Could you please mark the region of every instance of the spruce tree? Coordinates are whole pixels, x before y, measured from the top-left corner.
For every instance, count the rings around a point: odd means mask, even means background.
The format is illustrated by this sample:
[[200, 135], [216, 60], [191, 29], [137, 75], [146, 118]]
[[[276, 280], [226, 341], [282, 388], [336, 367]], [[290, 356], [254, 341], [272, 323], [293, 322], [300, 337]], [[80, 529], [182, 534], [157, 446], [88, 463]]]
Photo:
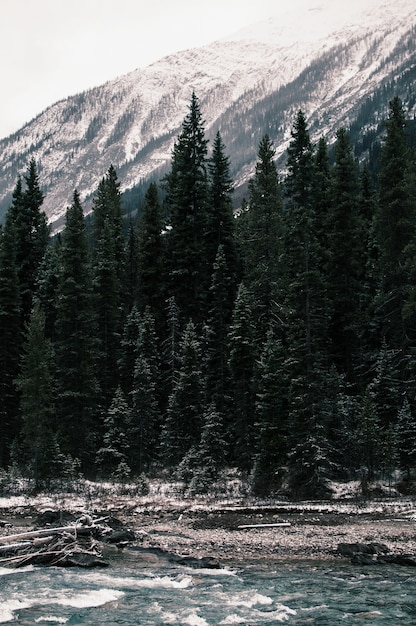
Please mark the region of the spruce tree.
[[230, 283], [233, 279], [229, 274], [223, 246], [219, 245], [216, 258], [210, 291], [210, 302], [207, 320], [206, 361], [206, 390], [207, 404], [212, 403], [226, 423], [230, 423], [231, 399], [228, 342], [228, 331], [232, 315], [232, 310], [229, 299]]
[[282, 235], [281, 212], [282, 206], [280, 189], [276, 167], [274, 161], [275, 151], [270, 138], [266, 134], [260, 142], [254, 177], [249, 181], [249, 192], [246, 235], [247, 239], [242, 242], [245, 258], [245, 275], [244, 282], [252, 297], [253, 305], [253, 317], [255, 321], [255, 334], [256, 342], [260, 345], [264, 342], [270, 322], [279, 311], [279, 262], [282, 244]]
[[407, 480], [410, 480], [412, 471], [416, 468], [416, 420], [412, 412], [408, 399], [405, 396], [403, 403], [398, 412], [396, 427], [396, 434], [400, 468], [406, 472]]
[[61, 235], [59, 232], [51, 241], [47, 249], [39, 268], [37, 280], [37, 298], [40, 302], [45, 313], [45, 330], [46, 336], [54, 341], [55, 337], [56, 310], [61, 267], [61, 258], [62, 240]]
[[231, 446], [230, 454], [232, 462], [237, 464], [242, 470], [249, 471], [252, 466], [255, 451], [253, 447], [254, 431], [254, 392], [253, 379], [256, 350], [254, 334], [253, 303], [244, 283], [241, 283], [238, 292], [229, 333], [229, 358], [232, 386], [231, 385], [234, 410], [234, 417], [230, 434]]
[[62, 461], [56, 434], [57, 427], [56, 420], [54, 388], [54, 359], [51, 341], [45, 337], [45, 314], [36, 302], [27, 329], [27, 333], [22, 358], [21, 371], [16, 383], [21, 393], [20, 407], [23, 422], [22, 435], [22, 448], [23, 456], [20, 460], [29, 472], [29, 476], [34, 479], [36, 488], [47, 485], [50, 481], [59, 476], [62, 466]]
[[94, 305], [97, 318], [97, 327], [99, 346], [99, 356], [96, 373], [102, 393], [102, 405], [105, 412], [110, 404], [119, 383], [117, 366], [119, 357], [121, 329], [121, 285], [117, 275], [115, 241], [109, 220], [105, 219], [100, 237], [95, 249], [93, 272], [93, 283]]
[[330, 325], [330, 349], [332, 362], [336, 365], [340, 373], [345, 373], [350, 381], [354, 380], [358, 339], [357, 335], [358, 307], [361, 286], [358, 279], [360, 272], [361, 256], [362, 252], [358, 245], [358, 185], [357, 168], [353, 156], [349, 135], [342, 127], [337, 133], [337, 139], [334, 150], [335, 164], [332, 171], [331, 192], [331, 203], [327, 221], [327, 261], [325, 270], [327, 286], [332, 302]]
[[161, 445], [162, 449], [162, 458], [165, 465], [174, 466], [178, 464], [192, 448], [196, 446], [200, 440], [202, 421], [202, 417], [204, 410], [204, 384], [201, 360], [200, 343], [198, 339], [194, 323], [190, 320], [185, 329], [180, 343], [179, 354], [179, 367], [169, 400], [166, 418], [163, 428]]
[[125, 276], [123, 226], [120, 186], [115, 168], [111, 165], [106, 175], [100, 182], [96, 196], [93, 202], [93, 253], [92, 257], [93, 267], [93, 276], [94, 304], [96, 311], [98, 323], [98, 336], [100, 355], [97, 374], [99, 383], [103, 393], [102, 400], [104, 411], [107, 410], [119, 382], [117, 376], [117, 362], [119, 355], [121, 332], [121, 313], [123, 300], [122, 285]]
[[127, 398], [129, 398], [133, 388], [135, 363], [137, 358], [137, 343], [140, 332], [141, 316], [136, 307], [134, 305], [126, 320], [121, 341], [120, 357], [118, 365], [119, 370], [120, 386]]
[[131, 393], [132, 399], [132, 407], [130, 415], [129, 433], [130, 447], [130, 460], [129, 464], [134, 474], [139, 475], [144, 471], [148, 470], [157, 457], [157, 448], [160, 436], [161, 414], [159, 401], [160, 387], [160, 366], [155, 329], [155, 320], [148, 306], [141, 316], [137, 344], [137, 353], [134, 370], [133, 388]]
[[124, 466], [124, 473], [129, 470], [127, 463], [130, 447], [128, 432], [130, 414], [130, 410], [124, 394], [120, 387], [118, 387], [104, 420], [104, 428], [103, 443], [102, 447], [98, 449], [96, 460], [99, 473], [102, 477], [117, 479], [121, 472], [121, 470]]
[[[376, 229], [379, 251], [380, 291], [377, 300], [377, 314], [380, 321], [380, 330], [388, 345], [406, 352], [409, 344], [409, 333], [414, 334], [409, 320], [402, 315], [406, 304], [410, 281], [407, 254], [415, 232], [416, 224], [414, 201], [409, 201], [409, 188], [406, 183], [408, 176], [409, 168], [413, 165], [406, 135], [406, 121], [402, 103], [397, 96], [390, 103], [389, 117], [386, 123], [386, 132], [381, 153], [381, 166], [379, 178], [379, 188], [378, 211], [376, 221]], [[403, 371], [402, 376], [407, 376]]]
[[133, 221], [130, 221], [125, 248], [124, 256], [125, 258], [125, 272], [124, 279], [122, 282], [122, 298], [125, 315], [128, 315], [132, 311], [133, 307], [137, 306], [138, 298], [139, 255], [138, 248], [139, 246], [137, 229]]
[[288, 448], [288, 433], [287, 408], [288, 400], [287, 393], [289, 382], [286, 368], [284, 367], [285, 359], [285, 352], [281, 341], [275, 337], [272, 329], [270, 329], [260, 357], [255, 366], [256, 391], [255, 402], [255, 429], [256, 451], [252, 489], [255, 495], [263, 496], [271, 494], [281, 486], [282, 479], [281, 468], [286, 464]]
[[62, 238], [62, 265], [58, 291], [55, 347], [57, 375], [57, 402], [56, 406], [61, 445], [63, 452], [81, 460], [83, 470], [89, 472], [93, 470], [100, 432], [100, 426], [97, 421], [97, 405], [99, 397], [99, 390], [96, 375], [97, 353], [96, 324], [93, 303], [91, 263], [88, 246], [85, 222], [78, 192], [74, 191], [73, 204], [67, 209], [65, 228]]
[[229, 159], [225, 154], [225, 148], [220, 133], [217, 132], [213, 145], [212, 155], [208, 162], [209, 178], [209, 205], [207, 215], [207, 221], [205, 237], [207, 265], [210, 271], [214, 265], [219, 246], [222, 246], [223, 252], [228, 269], [230, 279], [229, 286], [228, 301], [234, 301], [236, 293], [236, 283], [239, 271], [237, 250], [236, 246], [232, 197], [233, 190]]
[[204, 316], [204, 306], [207, 300], [207, 293], [209, 286], [209, 270], [207, 266], [205, 243], [205, 233], [207, 218], [208, 185], [207, 166], [207, 145], [208, 141], [205, 137], [204, 123], [197, 96], [193, 92], [188, 114], [183, 121], [182, 130], [173, 148], [171, 170], [165, 179], [167, 202], [171, 227], [168, 236], [168, 247], [170, 274], [170, 295], [174, 296], [185, 321], [191, 319], [196, 323], [201, 322]]
[[20, 421], [18, 415], [18, 393], [14, 383], [19, 370], [20, 352], [22, 341], [21, 314], [21, 305], [16, 256], [16, 231], [14, 221], [8, 212], [4, 228], [0, 232], [0, 366], [2, 374], [0, 380], [0, 467], [7, 467], [8, 463], [11, 444], [20, 431]]
[[161, 329], [165, 288], [166, 290], [164, 271], [164, 255], [162, 231], [161, 208], [159, 201], [157, 185], [153, 182], [146, 193], [142, 214], [138, 224], [138, 306], [142, 311], [149, 306], [157, 323], [159, 333]]
[[11, 209], [11, 216], [15, 223], [16, 233], [16, 261], [18, 269], [23, 325], [28, 321], [31, 312], [35, 290], [38, 269], [45, 253], [49, 238], [49, 229], [45, 213], [41, 209], [44, 197], [40, 187], [40, 183], [35, 160], [31, 159], [25, 179], [25, 188], [22, 187], [21, 179], [18, 180], [13, 196], [13, 201]]

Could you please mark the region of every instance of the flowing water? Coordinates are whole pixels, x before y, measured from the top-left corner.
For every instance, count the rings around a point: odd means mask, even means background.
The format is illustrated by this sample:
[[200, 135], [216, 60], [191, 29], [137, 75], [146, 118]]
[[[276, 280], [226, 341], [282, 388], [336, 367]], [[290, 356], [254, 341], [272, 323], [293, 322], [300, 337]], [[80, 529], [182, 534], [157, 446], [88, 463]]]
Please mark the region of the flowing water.
[[335, 562], [325, 563], [274, 563], [215, 570], [197, 570], [161, 562], [141, 562], [130, 558], [114, 562], [110, 568], [89, 570], [31, 567], [20, 569], [0, 569], [0, 623], [37, 624], [156, 626], [169, 624], [196, 626], [241, 624], [247, 626], [287, 623], [291, 625], [314, 624], [321, 626], [354, 625], [416, 625], [416, 590], [414, 570], [395, 566], [357, 567]]

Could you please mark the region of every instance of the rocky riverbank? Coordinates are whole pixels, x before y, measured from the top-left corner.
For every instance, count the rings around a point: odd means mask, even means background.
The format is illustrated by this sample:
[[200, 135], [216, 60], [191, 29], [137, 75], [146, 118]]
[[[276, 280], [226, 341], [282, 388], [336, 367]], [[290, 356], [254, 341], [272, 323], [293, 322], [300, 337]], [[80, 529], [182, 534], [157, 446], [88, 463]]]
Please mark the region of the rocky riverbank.
[[188, 500], [163, 496], [151, 497], [103, 492], [88, 495], [64, 494], [48, 496], [0, 498], [0, 536], [49, 525], [73, 524], [76, 519], [86, 515], [117, 520], [121, 529], [131, 531], [131, 535], [112, 542], [112, 548], [107, 544], [105, 551], [111, 562], [112, 554], [120, 556], [121, 550], [131, 558], [146, 554], [171, 555], [175, 558], [200, 559], [211, 559], [224, 565], [275, 560], [313, 560], [346, 559], [349, 555], [339, 553], [338, 544], [383, 544], [392, 554], [416, 556], [416, 504], [410, 499], [395, 498], [381, 502], [309, 502], [291, 503], [275, 501], [261, 502], [246, 499], [216, 500], [211, 498]]

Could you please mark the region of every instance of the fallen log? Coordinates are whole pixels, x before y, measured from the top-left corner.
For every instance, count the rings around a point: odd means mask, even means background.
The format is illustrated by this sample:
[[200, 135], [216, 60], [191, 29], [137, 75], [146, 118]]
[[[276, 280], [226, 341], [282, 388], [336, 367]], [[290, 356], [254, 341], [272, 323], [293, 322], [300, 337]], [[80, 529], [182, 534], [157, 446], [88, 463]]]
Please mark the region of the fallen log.
[[37, 538], [52, 535], [58, 535], [64, 533], [73, 533], [77, 535], [85, 535], [97, 530], [97, 526], [93, 524], [89, 526], [79, 526], [75, 525], [71, 526], [66, 526], [54, 528], [46, 528], [33, 531], [29, 531], [22, 533], [0, 537], [0, 544], [7, 544], [7, 543], [21, 540]]
[[252, 524], [248, 524], [240, 525], [236, 528], [241, 529], [251, 529], [281, 527], [290, 527], [292, 523], [288, 522], [280, 522], [276, 523], [268, 523]]

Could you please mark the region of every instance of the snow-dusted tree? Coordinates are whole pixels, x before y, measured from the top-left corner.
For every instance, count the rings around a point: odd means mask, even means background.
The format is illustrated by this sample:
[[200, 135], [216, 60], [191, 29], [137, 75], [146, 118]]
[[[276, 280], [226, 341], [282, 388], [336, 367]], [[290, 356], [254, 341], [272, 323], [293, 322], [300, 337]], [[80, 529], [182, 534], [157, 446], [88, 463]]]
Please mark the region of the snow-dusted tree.
[[133, 389], [131, 393], [132, 399], [132, 406], [129, 431], [130, 445], [130, 465], [134, 474], [138, 475], [148, 468], [156, 457], [156, 451], [159, 439], [161, 418], [159, 401], [160, 379], [160, 367], [158, 355], [154, 318], [148, 306], [141, 317], [137, 345], [137, 354], [134, 371]]
[[382, 447], [381, 449], [383, 435], [381, 426], [377, 411], [377, 406], [369, 386], [364, 395], [361, 412], [355, 433], [355, 437], [358, 462], [365, 473], [370, 482], [374, 480], [377, 471], [380, 470], [382, 458]]
[[264, 495], [269, 494], [279, 486], [279, 469], [286, 463], [287, 445], [287, 392], [288, 388], [287, 371], [284, 365], [285, 355], [281, 341], [276, 338], [272, 330], [270, 329], [261, 355], [255, 366], [256, 389], [255, 414], [256, 455], [255, 459], [253, 485], [253, 492], [258, 495]]
[[130, 441], [128, 430], [130, 411], [126, 398], [121, 388], [118, 386], [111, 404], [104, 418], [104, 429], [103, 444], [97, 453], [96, 460], [99, 471], [102, 477], [109, 477], [117, 479], [119, 475], [120, 466], [127, 467], [127, 461], [129, 453]]
[[51, 341], [45, 337], [45, 315], [39, 304], [36, 302], [28, 325], [21, 366], [21, 372], [17, 380], [17, 385], [21, 394], [20, 406], [23, 423], [22, 434], [22, 444], [23, 458], [19, 459], [20, 463], [28, 469], [37, 487], [45, 486], [53, 479], [58, 477], [62, 468], [62, 460], [56, 434], [57, 429], [54, 398], [53, 353]]
[[161, 444], [162, 450], [162, 459], [165, 465], [171, 466], [179, 463], [192, 447], [196, 446], [200, 440], [202, 422], [204, 381], [203, 377], [200, 346], [194, 323], [190, 320], [186, 327], [181, 340], [179, 354], [179, 368], [169, 400], [166, 419], [163, 427]]
[[229, 361], [232, 381], [232, 395], [234, 407], [234, 414], [233, 425], [230, 435], [232, 439], [231, 459], [245, 470], [250, 470], [252, 465], [254, 453], [253, 443], [254, 435], [254, 400], [253, 377], [256, 348], [254, 341], [254, 326], [252, 300], [243, 282], [239, 288], [229, 332], [229, 351], [230, 357]]
[[412, 412], [408, 399], [405, 398], [401, 408], [399, 409], [396, 430], [397, 445], [399, 457], [399, 463], [401, 468], [406, 471], [408, 480], [410, 478], [412, 470], [416, 469], [416, 420]]
[[218, 477], [221, 470], [225, 467], [227, 450], [227, 445], [225, 440], [223, 422], [220, 415], [212, 403], [205, 411], [203, 417], [203, 423], [200, 441], [198, 445], [191, 448], [191, 449], [181, 462], [178, 468], [177, 473], [178, 477], [185, 479], [188, 484], [189, 491], [192, 493], [206, 493]]

